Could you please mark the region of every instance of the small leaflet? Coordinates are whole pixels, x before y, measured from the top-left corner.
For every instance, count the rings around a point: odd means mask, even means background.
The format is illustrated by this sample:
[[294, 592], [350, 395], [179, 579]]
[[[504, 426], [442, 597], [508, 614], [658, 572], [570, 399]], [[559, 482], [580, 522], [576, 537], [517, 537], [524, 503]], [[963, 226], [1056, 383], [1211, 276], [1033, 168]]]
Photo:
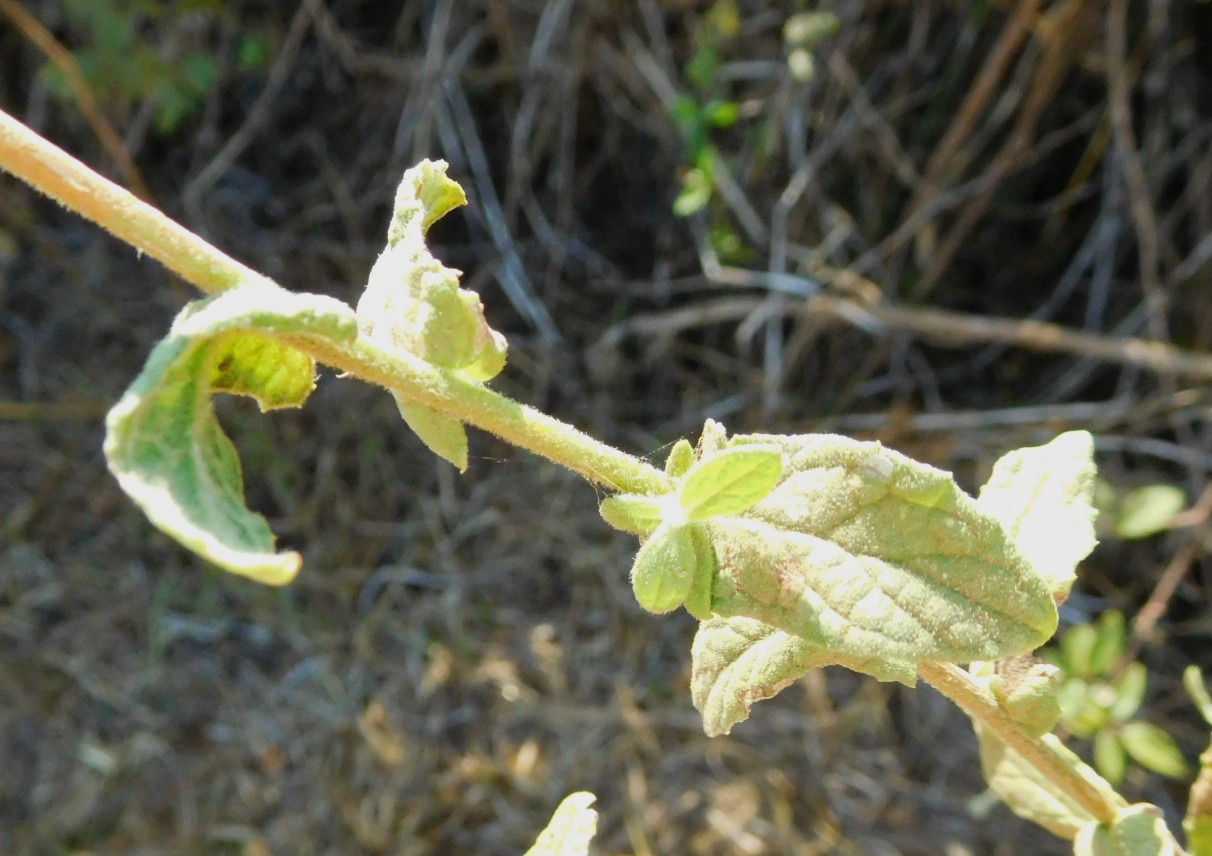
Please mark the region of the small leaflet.
[[748, 445], [723, 450], [699, 461], [685, 474], [680, 495], [681, 505], [690, 521], [703, 521], [715, 517], [739, 514], [768, 496], [779, 481], [782, 467], [782, 454], [778, 447], [769, 445]]
[[631, 582], [637, 601], [647, 611], [658, 614], [672, 611], [683, 604], [692, 587], [697, 566], [697, 559], [690, 527], [664, 524], [641, 545], [634, 562], [631, 575]]

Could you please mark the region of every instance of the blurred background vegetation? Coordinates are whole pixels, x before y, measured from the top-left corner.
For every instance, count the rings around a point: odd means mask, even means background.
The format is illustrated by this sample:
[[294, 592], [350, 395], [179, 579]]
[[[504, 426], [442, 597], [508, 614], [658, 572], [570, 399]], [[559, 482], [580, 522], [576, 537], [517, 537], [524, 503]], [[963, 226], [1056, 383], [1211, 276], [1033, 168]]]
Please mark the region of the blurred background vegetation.
[[[1080, 426], [1098, 435], [1104, 539], [1062, 615], [1068, 634], [1054, 655], [1067, 671], [1074, 745], [1122, 777], [1125, 792], [1179, 814], [1191, 763], [1207, 738], [1178, 678], [1188, 662], [1209, 663], [1208, 471], [1212, 470], [1212, 4], [1190, 0], [764, 2], [740, 0], [302, 0], [0, 0], [0, 106], [284, 286], [355, 300], [384, 238], [389, 203], [402, 170], [424, 156], [446, 158], [472, 204], [434, 229], [437, 252], [483, 295], [490, 320], [510, 338], [510, 365], [495, 385], [629, 450], [654, 456], [712, 416], [735, 430], [836, 431], [879, 440], [979, 484], [999, 453]], [[550, 466], [475, 436], [471, 472], [459, 478], [408, 435], [388, 395], [326, 377], [306, 410], [264, 418], [240, 401], [220, 406], [246, 462], [249, 500], [307, 560], [299, 582], [280, 592], [216, 574], [149, 529], [104, 470], [101, 419], [192, 290], [7, 177], [0, 180], [0, 852], [18, 854], [521, 853], [568, 790], [598, 793], [603, 854], [1062, 854], [1066, 847], [984, 800], [966, 721], [929, 690], [908, 691], [827, 669], [764, 705], [729, 738], [705, 739], [686, 692], [692, 619], [641, 613], [627, 587], [630, 543], [597, 520], [595, 492]], [[1170, 733], [1188, 766], [1147, 743], [1154, 725]]]

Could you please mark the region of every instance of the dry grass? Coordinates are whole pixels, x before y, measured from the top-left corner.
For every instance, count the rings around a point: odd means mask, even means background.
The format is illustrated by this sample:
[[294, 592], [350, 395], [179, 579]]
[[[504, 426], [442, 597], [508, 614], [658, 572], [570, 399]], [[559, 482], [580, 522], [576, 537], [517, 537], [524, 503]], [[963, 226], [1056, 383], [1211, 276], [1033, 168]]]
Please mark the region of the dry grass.
[[[749, 3], [725, 70], [746, 119], [718, 140], [731, 168], [715, 208], [689, 223], [671, 217], [683, 144], [665, 108], [680, 91], [703, 3], [486, 0], [392, 5], [313, 0], [299, 4], [232, 3], [220, 24], [152, 35], [170, 46], [189, 36], [227, 51], [245, 25], [275, 34], [275, 58], [262, 75], [225, 80], [195, 122], [167, 141], [151, 136], [138, 106], [103, 105], [159, 203], [220, 246], [289, 286], [354, 299], [380, 245], [390, 199], [403, 168], [423, 156], [446, 157], [473, 199], [464, 219], [438, 230], [439, 252], [477, 288], [511, 343], [511, 366], [498, 386], [630, 450], [653, 453], [713, 415], [735, 429], [842, 430], [880, 438], [976, 482], [994, 454], [1073, 425], [1099, 433], [1103, 469], [1119, 484], [1168, 479], [1200, 495], [1212, 466], [1208, 395], [1176, 358], [1212, 351], [1212, 243], [1209, 21], [1200, 4], [1123, 2], [843, 4], [844, 22], [805, 86], [784, 72], [778, 4]], [[486, 854], [522, 852], [566, 791], [596, 791], [603, 820], [597, 853], [959, 854], [1064, 853], [1064, 847], [997, 808], [986, 819], [968, 810], [981, 786], [964, 720], [927, 689], [909, 692], [833, 671], [811, 675], [725, 739], [704, 738], [686, 692], [692, 621], [642, 614], [626, 586], [629, 544], [598, 521], [591, 488], [480, 436], [469, 475], [457, 479], [407, 435], [386, 396], [328, 377], [305, 411], [265, 419], [234, 403], [223, 414], [247, 462], [250, 500], [307, 559], [299, 583], [279, 593], [209, 572], [149, 528], [103, 471], [99, 414], [118, 396], [189, 290], [3, 177], [0, 181], [0, 620], [0, 853]], [[1066, 617], [1077, 621], [1108, 605], [1134, 611], [1167, 582], [1139, 642], [1155, 676], [1149, 711], [1194, 751], [1203, 740], [1173, 680], [1184, 663], [1207, 656], [1207, 540], [1201, 521], [1158, 542], [1100, 548]], [[99, 166], [107, 159], [80, 114], [51, 100], [35, 74], [42, 58], [15, 28], [0, 28], [0, 103]], [[744, 268], [715, 259], [708, 232], [727, 224], [751, 250]], [[1128, 789], [1171, 810], [1182, 795], [1142, 775]], [[73, 46], [55, 2], [25, 3], [54, 36]], [[1159, 360], [1133, 360], [1127, 338], [1149, 342]]]

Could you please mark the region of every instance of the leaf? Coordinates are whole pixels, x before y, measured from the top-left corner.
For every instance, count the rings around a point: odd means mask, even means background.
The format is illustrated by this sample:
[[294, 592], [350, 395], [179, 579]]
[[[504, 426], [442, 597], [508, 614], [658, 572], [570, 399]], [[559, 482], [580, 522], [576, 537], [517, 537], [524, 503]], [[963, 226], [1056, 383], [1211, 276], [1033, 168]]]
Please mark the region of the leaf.
[[1053, 730], [1061, 714], [1059, 699], [1060, 673], [1057, 668], [1037, 660], [1032, 655], [1017, 655], [991, 663], [972, 663], [969, 669], [976, 679], [987, 686], [1000, 705], [1023, 730], [1032, 736], [1039, 737]]
[[684, 476], [680, 494], [681, 507], [690, 521], [703, 521], [714, 517], [738, 514], [768, 496], [780, 479], [782, 467], [782, 454], [777, 446], [748, 445], [724, 450], [699, 461]]
[[[1183, 824], [1192, 856], [1212, 856], [1212, 741], [1199, 758], [1200, 768], [1197, 776], [1191, 787], [1186, 815]], [[1184, 685], [1206, 723], [1212, 727], [1212, 700], [1204, 683], [1202, 672], [1196, 665], [1185, 668], [1183, 677]]]
[[690, 614], [701, 621], [706, 621], [712, 617], [712, 591], [717, 568], [714, 552], [711, 545], [709, 532], [705, 526], [692, 523], [689, 527], [696, 559], [696, 566], [684, 605]]
[[595, 800], [594, 794], [586, 792], [576, 792], [565, 798], [556, 810], [548, 825], [539, 836], [534, 845], [527, 851], [526, 856], [587, 856], [591, 840], [596, 832], [597, 822], [597, 812], [590, 807]]
[[153, 350], [139, 376], [107, 415], [106, 458], [119, 483], [156, 527], [220, 567], [268, 584], [282, 585], [294, 578], [302, 561], [296, 552], [274, 553], [274, 538], [264, 518], [244, 507], [241, 467], [235, 450], [215, 418], [211, 397], [216, 388], [254, 397], [263, 409], [301, 405], [314, 386], [314, 366], [310, 358], [271, 337], [275, 335], [310, 336], [337, 342], [351, 340], [357, 333], [353, 312], [339, 301], [317, 295], [297, 294], [259, 284], [249, 284], [185, 306], [166, 337]]
[[1089, 667], [1092, 674], [1099, 675], [1108, 675], [1126, 651], [1127, 639], [1125, 618], [1121, 611], [1112, 609], [1101, 614], [1097, 624], [1097, 638], [1089, 657]]
[[631, 582], [636, 599], [645, 610], [657, 614], [669, 612], [682, 605], [691, 589], [697, 565], [697, 558], [689, 526], [663, 524], [639, 549], [631, 573]]
[[[429, 252], [424, 235], [434, 221], [467, 202], [461, 187], [446, 175], [447, 163], [426, 160], [406, 172], [398, 189], [386, 248], [374, 265], [356, 310], [360, 334], [388, 351], [407, 353], [476, 383], [493, 379], [505, 366], [507, 346], [504, 337], [488, 325], [479, 295], [459, 287], [459, 272], [444, 266]], [[416, 420], [430, 434], [421, 438], [445, 459], [466, 467], [465, 437], [458, 437], [447, 423], [451, 417], [430, 418], [417, 415]], [[405, 404], [401, 405], [402, 412], [414, 412]]]
[[1073, 626], [1060, 640], [1060, 649], [1066, 671], [1075, 676], [1086, 680], [1100, 676], [1094, 669], [1094, 655], [1098, 639], [1098, 633], [1094, 626], [1086, 623]]
[[1136, 804], [1120, 811], [1111, 825], [1088, 824], [1081, 829], [1074, 840], [1074, 856], [1174, 856], [1181, 851], [1165, 824], [1160, 810], [1156, 806], [1145, 804]]
[[[1059, 837], [1071, 840], [1085, 827], [1098, 821], [1062, 789], [1045, 777], [993, 733], [974, 721], [974, 726], [979, 742], [982, 771], [989, 786], [1015, 814], [1043, 827]], [[1110, 785], [1069, 750], [1054, 735], [1045, 734], [1039, 740], [1066, 759], [1072, 767], [1111, 801], [1122, 805], [1123, 801]]]
[[1184, 778], [1188, 773], [1187, 763], [1173, 738], [1161, 728], [1151, 723], [1140, 721], [1132, 721], [1124, 724], [1119, 730], [1120, 739], [1128, 753], [1138, 764], [1152, 771], [1171, 778]]
[[426, 406], [409, 402], [401, 396], [395, 395], [398, 408], [407, 425], [430, 450], [453, 465], [461, 472], [465, 472], [468, 466], [468, 441], [465, 428], [459, 420]]
[[661, 525], [663, 514], [663, 505], [661, 497], [631, 494], [618, 494], [604, 498], [599, 506], [599, 512], [605, 521], [614, 528], [644, 537], [651, 535]]
[[703, 718], [705, 732], [709, 737], [729, 733], [733, 725], [746, 720], [754, 703], [772, 697], [812, 669], [837, 664], [886, 680], [897, 680], [907, 684], [913, 684], [915, 672], [884, 671], [878, 662], [840, 657], [810, 643], [805, 639], [750, 618], [710, 618], [701, 624], [693, 643], [691, 689], [693, 703]]
[[1093, 741], [1093, 755], [1095, 767], [1101, 775], [1113, 785], [1118, 786], [1123, 782], [1127, 767], [1127, 755], [1124, 745], [1115, 731], [1110, 729], [1104, 729], [1095, 733]]
[[1143, 703], [1146, 694], [1148, 677], [1146, 667], [1141, 662], [1134, 662], [1127, 665], [1114, 683], [1115, 697], [1108, 711], [1114, 722], [1125, 722], [1137, 712]]
[[826, 435], [791, 437], [752, 435], [733, 439], [733, 444], [778, 445], [783, 451], [783, 479], [771, 494], [738, 517], [718, 518], [707, 523], [718, 566], [711, 609], [720, 616], [748, 616], [800, 637], [836, 656], [879, 662], [882, 671], [908, 674], [922, 661], [965, 662], [996, 659], [1036, 648], [1056, 631], [1056, 609], [1049, 587], [1017, 550], [998, 521], [986, 514], [947, 474], [875, 444]]
[[1062, 434], [1044, 446], [1020, 449], [1009, 453], [998, 461], [989, 480], [981, 490], [978, 502], [981, 509], [1001, 522], [1022, 554], [1047, 581], [1053, 594], [1063, 598], [1072, 586], [1077, 565], [1095, 547], [1093, 494], [1094, 486], [1093, 439], [1087, 431], [1072, 431]]
[[1115, 534], [1122, 539], [1139, 539], [1148, 537], [1168, 529], [1174, 517], [1186, 507], [1186, 495], [1178, 486], [1167, 484], [1155, 484], [1141, 487], [1130, 492], [1119, 501], [1117, 518], [1115, 524]]
[[687, 440], [681, 439], [674, 444], [664, 466], [666, 474], [674, 478], [680, 478], [693, 466], [695, 459], [693, 448]]

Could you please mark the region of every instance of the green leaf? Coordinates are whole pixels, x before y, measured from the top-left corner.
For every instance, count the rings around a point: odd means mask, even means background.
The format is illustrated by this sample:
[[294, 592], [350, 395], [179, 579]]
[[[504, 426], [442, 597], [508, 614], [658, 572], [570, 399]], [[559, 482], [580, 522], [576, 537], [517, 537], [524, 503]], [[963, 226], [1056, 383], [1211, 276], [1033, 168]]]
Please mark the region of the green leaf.
[[1096, 822], [1089, 823], [1081, 829], [1074, 840], [1074, 856], [1174, 856], [1181, 852], [1175, 840], [1165, 825], [1161, 811], [1155, 805], [1137, 804], [1120, 811], [1111, 825], [1101, 825]]
[[[427, 249], [424, 235], [432, 223], [467, 200], [460, 186], [446, 175], [447, 164], [442, 161], [424, 161], [406, 172], [397, 192], [392, 220], [388, 230], [388, 245], [372, 269], [366, 288], [357, 305], [359, 333], [387, 351], [408, 353], [474, 382], [484, 382], [496, 376], [505, 366], [507, 345], [504, 338], [487, 324], [479, 295], [459, 287], [459, 272], [442, 265]], [[440, 429], [447, 439], [441, 446], [457, 451], [452, 432]]]
[[707, 527], [699, 524], [691, 524], [688, 528], [691, 534], [696, 560], [696, 567], [689, 592], [687, 594], [684, 605], [690, 614], [701, 621], [706, 621], [713, 616], [712, 603], [714, 579], [717, 571], [717, 566]]
[[1118, 505], [1118, 514], [1115, 526], [1115, 534], [1121, 539], [1139, 539], [1151, 536], [1168, 529], [1174, 517], [1184, 509], [1186, 504], [1186, 495], [1179, 487], [1168, 484], [1154, 484], [1135, 489], [1122, 498]]
[[297, 552], [275, 553], [273, 536], [264, 518], [244, 507], [241, 467], [235, 450], [215, 418], [211, 397], [216, 388], [254, 397], [263, 409], [301, 405], [314, 386], [314, 366], [310, 358], [272, 338], [279, 335], [315, 337], [341, 343], [357, 336], [353, 311], [339, 301], [317, 295], [297, 294], [259, 284], [249, 284], [188, 305], [177, 317], [168, 335], [154, 349], [141, 373], [108, 415], [104, 450], [112, 473], [155, 526], [220, 567], [269, 584], [284, 584], [296, 576], [301, 560]]
[[672, 448], [665, 464], [665, 473], [674, 478], [680, 478], [692, 467], [695, 461], [694, 449], [686, 439], [680, 439]]
[[[502, 370], [507, 355], [504, 338], [487, 325], [478, 295], [458, 287], [458, 272], [445, 267], [430, 254], [423, 238], [428, 228], [443, 215], [467, 201], [460, 185], [446, 176], [446, 163], [425, 161], [406, 172], [398, 190], [388, 237], [388, 246], [372, 270], [368, 285], [356, 309], [361, 334], [386, 349], [404, 351], [476, 382], [489, 380]], [[468, 466], [466, 432], [458, 420], [397, 396], [397, 404], [407, 423], [430, 449], [463, 471]]]
[[1110, 729], [1099, 730], [1094, 736], [1093, 743], [1093, 755], [1095, 766], [1099, 773], [1113, 785], [1119, 786], [1123, 781], [1127, 766], [1127, 755], [1124, 745], [1115, 731]]
[[1044, 446], [1020, 449], [1007, 454], [998, 461], [988, 482], [981, 490], [978, 502], [981, 509], [1001, 522], [1022, 554], [1047, 581], [1053, 594], [1063, 598], [1074, 583], [1076, 565], [1095, 547], [1093, 494], [1095, 473], [1092, 436], [1086, 431], [1073, 431], [1062, 434]]
[[754, 505], [769, 495], [779, 480], [782, 468], [782, 454], [777, 446], [748, 445], [724, 450], [699, 461], [684, 476], [680, 494], [681, 507], [690, 521], [703, 521], [714, 517], [738, 514]]
[[[988, 729], [974, 721], [979, 744], [982, 770], [989, 786], [1014, 813], [1046, 829], [1059, 837], [1071, 840], [1085, 827], [1098, 821], [1067, 793], [1042, 774]], [[1046, 734], [1039, 739], [1055, 753], [1059, 754], [1085, 779], [1113, 803], [1124, 805], [1123, 801], [1110, 785], [1069, 750], [1054, 735]]]
[[468, 441], [465, 428], [459, 420], [426, 406], [409, 402], [401, 396], [396, 395], [397, 406], [406, 423], [430, 450], [453, 465], [461, 472], [465, 472], [468, 466]]
[[[1212, 856], [1212, 741], [1199, 758], [1200, 769], [1191, 787], [1186, 815], [1183, 822], [1183, 828], [1187, 835], [1189, 850], [1193, 856]], [[1206, 723], [1212, 727], [1212, 698], [1207, 691], [1200, 668], [1193, 665], [1184, 670], [1184, 685]]]
[[700, 626], [693, 643], [691, 689], [693, 703], [702, 716], [707, 736], [727, 735], [734, 725], [747, 719], [752, 705], [758, 701], [772, 697], [812, 669], [837, 664], [885, 680], [896, 680], [911, 685], [915, 679], [915, 671], [886, 671], [878, 661], [842, 657], [813, 645], [803, 638], [750, 618], [734, 617], [706, 619]]
[[693, 583], [698, 562], [689, 526], [664, 524], [639, 548], [631, 573], [633, 591], [639, 604], [648, 611], [659, 614], [673, 611], [685, 601]]
[[1212, 696], [1208, 693], [1201, 670], [1198, 666], [1190, 665], [1184, 671], [1183, 678], [1184, 686], [1191, 697], [1206, 724], [1212, 727]]
[[646, 537], [652, 534], [662, 522], [664, 505], [661, 497], [631, 494], [618, 494], [604, 498], [600, 504], [599, 511], [604, 520], [614, 528]]
[[682, 189], [674, 201], [672, 208], [674, 214], [679, 217], [688, 217], [704, 209], [710, 201], [714, 193], [714, 181], [700, 168], [696, 167], [688, 170], [682, 180]]
[[1065, 669], [1070, 675], [1086, 679], [1091, 679], [1100, 675], [1093, 670], [1093, 654], [1099, 637], [1096, 630], [1091, 624], [1081, 624], [1073, 627], [1061, 638], [1060, 647]]
[[835, 655], [881, 662], [881, 669], [906, 674], [922, 661], [965, 662], [996, 659], [1034, 649], [1054, 633], [1058, 615], [1049, 587], [1018, 551], [999, 522], [988, 515], [944, 473], [875, 444], [831, 436], [754, 435], [734, 438], [733, 445], [774, 445], [783, 449], [783, 479], [772, 493], [738, 517], [718, 518], [707, 524], [718, 563], [711, 608], [720, 616], [747, 616], [799, 636]]
[[539, 836], [532, 848], [527, 851], [526, 856], [587, 856], [591, 840], [596, 832], [597, 822], [597, 812], [590, 807], [595, 800], [594, 794], [586, 792], [576, 792], [565, 798], [557, 809], [548, 825]]
[[1147, 670], [1143, 663], [1133, 662], [1127, 666], [1114, 682], [1115, 697], [1109, 709], [1112, 721], [1125, 722], [1137, 712], [1144, 700], [1147, 687]]
[[1129, 755], [1143, 767], [1167, 777], [1178, 779], [1188, 775], [1187, 763], [1177, 745], [1167, 732], [1152, 723], [1139, 721], [1125, 723], [1119, 730], [1120, 738]]
[[1108, 675], [1125, 653], [1127, 644], [1126, 622], [1123, 613], [1118, 610], [1107, 610], [1099, 617], [1096, 633], [1096, 640], [1090, 655], [1089, 667], [1093, 675]]

